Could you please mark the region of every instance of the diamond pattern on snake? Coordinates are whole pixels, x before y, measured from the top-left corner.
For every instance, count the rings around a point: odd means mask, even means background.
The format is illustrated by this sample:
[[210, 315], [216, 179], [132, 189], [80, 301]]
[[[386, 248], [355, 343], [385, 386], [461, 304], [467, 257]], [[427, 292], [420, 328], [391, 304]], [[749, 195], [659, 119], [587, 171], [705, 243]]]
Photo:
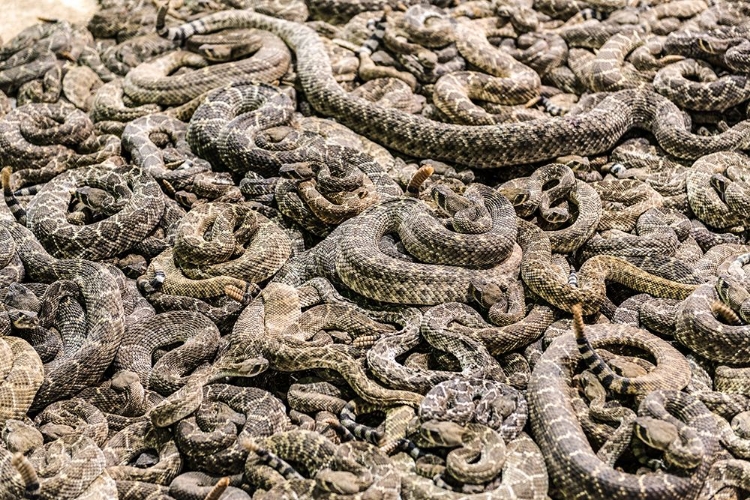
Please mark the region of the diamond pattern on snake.
[[739, 0], [102, 0], [88, 23], [43, 18], [0, 46], [0, 487], [0, 500], [261, 500], [740, 499], [750, 496], [750, 9]]

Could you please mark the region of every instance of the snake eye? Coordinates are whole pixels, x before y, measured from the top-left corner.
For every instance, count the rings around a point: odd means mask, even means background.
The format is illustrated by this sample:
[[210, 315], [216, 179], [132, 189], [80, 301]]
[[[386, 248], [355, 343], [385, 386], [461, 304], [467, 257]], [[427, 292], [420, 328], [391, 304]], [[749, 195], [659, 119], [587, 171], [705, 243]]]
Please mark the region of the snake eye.
[[714, 53], [710, 43], [709, 43], [703, 39], [698, 39], [698, 44], [700, 49], [705, 52], [710, 54]]
[[439, 185], [434, 185], [431, 189], [430, 193], [431, 197], [435, 203], [439, 206], [444, 206], [446, 199], [449, 195], [448, 191], [450, 191], [447, 187], [437, 184]]
[[729, 280], [723, 276], [718, 276], [715, 286], [716, 291], [720, 299], [725, 302], [729, 302], [729, 297], [735, 285]]
[[237, 366], [237, 372], [245, 376], [251, 377], [257, 375], [266, 371], [269, 365], [267, 360], [260, 358], [252, 358], [247, 360], [246, 360]]
[[311, 166], [306, 162], [299, 163], [285, 164], [279, 168], [279, 174], [283, 177], [299, 180], [310, 179], [314, 177], [314, 172]]

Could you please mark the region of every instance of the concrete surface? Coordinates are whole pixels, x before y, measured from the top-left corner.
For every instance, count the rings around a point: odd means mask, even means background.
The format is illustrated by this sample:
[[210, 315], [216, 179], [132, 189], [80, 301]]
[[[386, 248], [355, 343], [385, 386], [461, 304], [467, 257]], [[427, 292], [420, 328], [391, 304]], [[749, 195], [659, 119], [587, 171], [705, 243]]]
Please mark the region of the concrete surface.
[[7, 42], [19, 32], [25, 28], [38, 22], [37, 17], [63, 19], [73, 22], [86, 22], [98, 8], [96, 0], [0, 0], [0, 11], [2, 15], [0, 19], [0, 36], [3, 42]]

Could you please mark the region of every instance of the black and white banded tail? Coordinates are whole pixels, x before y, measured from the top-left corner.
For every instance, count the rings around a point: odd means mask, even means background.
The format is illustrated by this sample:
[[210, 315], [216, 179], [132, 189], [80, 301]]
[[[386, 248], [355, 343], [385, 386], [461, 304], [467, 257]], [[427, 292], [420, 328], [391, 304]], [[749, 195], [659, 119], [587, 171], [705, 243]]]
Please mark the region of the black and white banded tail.
[[10, 184], [11, 167], [5, 167], [0, 174], [2, 181], [3, 193], [5, 201], [10, 211], [18, 222], [25, 226], [27, 222], [27, 213], [16, 198], [16, 194], [12, 190]]
[[11, 459], [11, 465], [16, 468], [23, 480], [25, 485], [24, 498], [28, 500], [38, 500], [41, 496], [41, 487], [37, 473], [30, 461], [22, 453], [15, 453]]
[[386, 19], [387, 15], [385, 11], [379, 20], [373, 20], [368, 23], [368, 28], [372, 30], [372, 32], [368, 38], [360, 47], [357, 51], [357, 54], [363, 54], [370, 55], [376, 52], [384, 37], [386, 28]]
[[286, 479], [288, 480], [295, 479], [301, 479], [304, 477], [293, 467], [283, 459], [274, 453], [260, 446], [250, 439], [244, 439], [241, 444], [247, 450], [257, 455], [261, 463], [274, 469]]
[[631, 390], [631, 383], [627, 378], [619, 376], [614, 372], [594, 349], [584, 333], [584, 324], [581, 304], [577, 304], [572, 307], [573, 319], [573, 328], [584, 368], [590, 371], [598, 377], [603, 387], [608, 390], [621, 394], [629, 394]]
[[376, 445], [380, 444], [384, 437], [383, 433], [376, 429], [356, 422], [357, 414], [368, 412], [369, 408], [365, 411], [358, 407], [364, 403], [354, 399], [346, 404], [340, 413], [340, 422], [342, 426], [351, 432], [354, 436], [358, 438]]

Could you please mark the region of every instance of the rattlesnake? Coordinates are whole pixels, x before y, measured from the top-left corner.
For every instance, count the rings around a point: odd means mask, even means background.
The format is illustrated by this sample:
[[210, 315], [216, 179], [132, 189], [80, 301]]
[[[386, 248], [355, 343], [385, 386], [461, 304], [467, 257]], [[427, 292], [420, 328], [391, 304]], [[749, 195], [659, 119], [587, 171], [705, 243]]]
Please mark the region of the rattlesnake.
[[[151, 62], [139, 65], [126, 75], [123, 84], [124, 93], [139, 103], [182, 104], [212, 89], [232, 81], [271, 82], [286, 74], [291, 58], [289, 52], [279, 38], [267, 32], [258, 31], [253, 34], [258, 38], [257, 46], [260, 47], [256, 54], [239, 62], [231, 62], [208, 66], [206, 60], [198, 54], [178, 51], [169, 53]], [[183, 66], [191, 66], [200, 68], [193, 73], [183, 76], [168, 76], [173, 70]]]
[[[203, 17], [199, 24], [187, 24], [178, 28], [164, 28], [163, 8], [156, 26], [161, 35], [171, 40], [182, 40], [194, 34], [199, 34], [222, 28], [256, 27], [274, 32], [292, 46], [299, 62], [297, 72], [308, 99], [322, 113], [336, 118], [354, 130], [376, 139], [392, 148], [409, 154], [435, 157], [481, 168], [532, 162], [569, 154], [594, 154], [610, 148], [627, 131], [636, 126], [650, 129], [665, 150], [679, 157], [690, 158], [716, 151], [748, 148], [747, 124], [740, 124], [718, 136], [698, 137], [691, 134], [677, 107], [654, 92], [625, 90], [609, 96], [587, 113], [537, 122], [481, 127], [465, 127], [440, 124], [392, 109], [376, 107], [366, 101], [351, 98], [332, 78], [327, 56], [317, 34], [310, 29], [296, 24], [247, 11], [226, 11]], [[427, 146], [431, 144], [439, 144], [438, 148]]]
[[176, 0], [160, 7], [135, 0], [105, 0], [87, 26], [46, 19], [0, 47], [0, 153], [4, 203], [0, 208], [0, 498], [107, 498], [167, 500], [318, 498], [329, 500], [551, 498], [734, 498], [750, 487], [750, 387], [746, 339], [750, 310], [749, 185], [747, 91], [750, 10], [740, 2], [689, 0], [633, 5], [621, 0], [434, 2], [430, 5], [376, 0]]
[[17, 224], [6, 221], [0, 221], [3, 228], [11, 234], [17, 245], [16, 249], [29, 275], [42, 281], [49, 280], [69, 279], [75, 282], [80, 288], [87, 312], [86, 324], [87, 328], [86, 337], [78, 351], [69, 353], [69, 357], [59, 358], [46, 367], [44, 381], [35, 398], [36, 406], [42, 406], [49, 402], [71, 395], [95, 381], [113, 360], [124, 330], [122, 300], [119, 295], [117, 286], [111, 274], [101, 265], [82, 260], [58, 260], [49, 255], [36, 240], [31, 232]]
[[[530, 413], [533, 434], [544, 453], [551, 479], [564, 496], [573, 498], [580, 492], [594, 488], [613, 498], [684, 498], [696, 495], [710, 468], [718, 444], [714, 419], [705, 406], [694, 398], [678, 391], [689, 381], [689, 374], [675, 362], [682, 356], [663, 341], [645, 332], [631, 327], [602, 325], [597, 327], [586, 327], [584, 338], [595, 347], [613, 342], [636, 342], [657, 357], [657, 369], [643, 377], [644, 390], [656, 390], [645, 397], [658, 401], [662, 398], [669, 412], [680, 416], [686, 424], [695, 428], [705, 448], [699, 467], [686, 477], [649, 475], [637, 477], [620, 472], [600, 462], [592, 450], [578, 423], [567, 394], [573, 371], [580, 358], [575, 337], [569, 334], [558, 337], [544, 353], [532, 375], [528, 389]], [[550, 421], [557, 421], [559, 427], [553, 432], [549, 426]]]
[[[433, 304], [445, 301], [472, 302], [475, 286], [480, 288], [488, 283], [502, 287], [515, 270], [518, 263], [512, 242], [515, 223], [507, 201], [478, 187], [478, 203], [484, 203], [490, 213], [491, 227], [484, 233], [474, 234], [449, 232], [430, 216], [419, 200], [405, 199], [388, 201], [372, 208], [342, 224], [327, 238], [324, 244], [292, 261], [281, 272], [279, 277], [289, 282], [304, 278], [305, 274], [314, 270], [341, 282], [366, 296], [380, 301], [413, 304]], [[378, 248], [380, 237], [392, 231], [398, 231], [409, 251], [431, 264], [419, 263], [392, 257]], [[486, 265], [495, 264], [491, 270], [475, 270], [454, 266], [464, 260], [469, 266], [481, 254]], [[438, 241], [442, 243], [441, 253], [430, 248]]]
[[[63, 258], [77, 257], [87, 259], [101, 259], [110, 257], [128, 250], [135, 244], [140, 242], [152, 231], [164, 212], [163, 196], [156, 181], [148, 174], [139, 169], [112, 170], [103, 165], [75, 169], [60, 175], [45, 185], [28, 205], [26, 212], [27, 224], [41, 242], [57, 256]], [[116, 197], [110, 195], [111, 217], [85, 226], [76, 226], [67, 222], [66, 215], [71, 192], [85, 186], [109, 189]]]

